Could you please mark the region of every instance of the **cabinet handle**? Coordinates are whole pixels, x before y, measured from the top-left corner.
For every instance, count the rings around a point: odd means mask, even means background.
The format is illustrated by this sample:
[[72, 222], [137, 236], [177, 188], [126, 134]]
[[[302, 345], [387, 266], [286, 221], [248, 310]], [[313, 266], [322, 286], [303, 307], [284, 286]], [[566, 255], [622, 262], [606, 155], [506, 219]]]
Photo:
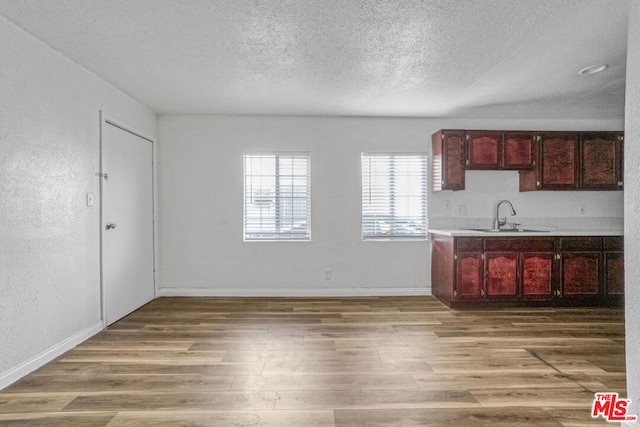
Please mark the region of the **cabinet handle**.
[[541, 187], [541, 183], [540, 181], [536, 181], [536, 185], [538, 189], [539, 188]]
[[618, 181], [617, 185], [618, 185], [619, 188], [622, 188], [623, 187], [623, 183], [622, 181]]
[[456, 297], [457, 297], [458, 293], [457, 290], [454, 290], [453, 292], [453, 296]]
[[483, 289], [481, 289], [481, 296], [484, 297], [485, 295], [485, 290]]
[[466, 166], [469, 166], [470, 164], [470, 162], [468, 158], [465, 163], [466, 163]]

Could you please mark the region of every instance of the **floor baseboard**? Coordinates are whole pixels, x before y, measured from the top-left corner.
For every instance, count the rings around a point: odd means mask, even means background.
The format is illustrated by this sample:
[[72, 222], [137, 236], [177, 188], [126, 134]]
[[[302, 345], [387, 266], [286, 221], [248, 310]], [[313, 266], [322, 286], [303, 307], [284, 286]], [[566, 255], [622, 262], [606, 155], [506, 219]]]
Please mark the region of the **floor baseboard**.
[[14, 367], [0, 374], [0, 391], [26, 375], [30, 373], [86, 340], [101, 331], [104, 327], [101, 320], [88, 328], [54, 345], [37, 355]]
[[197, 288], [185, 288], [166, 287], [157, 289], [157, 296], [208, 296], [231, 297], [347, 297], [352, 296], [356, 297], [377, 296], [420, 296], [431, 295], [431, 288], [424, 287], [406, 288], [356, 288], [346, 289], [338, 288], [316, 289], [223, 289]]

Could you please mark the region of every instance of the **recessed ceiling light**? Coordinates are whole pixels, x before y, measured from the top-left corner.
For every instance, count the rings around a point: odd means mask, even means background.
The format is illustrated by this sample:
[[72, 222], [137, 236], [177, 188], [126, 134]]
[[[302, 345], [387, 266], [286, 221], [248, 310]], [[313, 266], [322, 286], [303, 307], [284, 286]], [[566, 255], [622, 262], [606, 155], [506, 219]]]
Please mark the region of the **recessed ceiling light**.
[[598, 73], [603, 71], [609, 67], [609, 65], [607, 64], [604, 64], [600, 65], [594, 65], [586, 67], [580, 70], [579, 73], [581, 75], [590, 75]]

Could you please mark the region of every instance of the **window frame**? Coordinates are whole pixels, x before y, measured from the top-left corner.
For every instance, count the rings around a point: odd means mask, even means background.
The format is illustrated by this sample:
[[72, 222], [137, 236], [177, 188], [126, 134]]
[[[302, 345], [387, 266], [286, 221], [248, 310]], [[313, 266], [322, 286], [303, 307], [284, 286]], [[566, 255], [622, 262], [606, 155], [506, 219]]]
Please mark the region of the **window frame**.
[[[272, 151], [270, 152], [249, 152], [243, 153], [242, 159], [243, 163], [243, 242], [311, 242], [311, 153], [307, 151]], [[275, 161], [275, 168], [273, 175], [275, 182], [275, 187], [274, 202], [276, 206], [275, 221], [276, 225], [283, 220], [279, 216], [279, 212], [280, 208], [279, 204], [282, 200], [280, 191], [279, 172], [279, 160], [282, 158], [306, 158], [306, 233], [301, 237], [284, 236], [280, 237], [282, 231], [275, 231], [271, 236], [265, 237], [250, 237], [251, 234], [259, 234], [257, 233], [248, 233], [247, 228], [247, 159], [251, 157], [274, 157]]]
[[[428, 241], [428, 178], [429, 171], [428, 156], [428, 152], [368, 152], [366, 151], [361, 153], [360, 159], [360, 177], [361, 183], [360, 187], [361, 191], [360, 204], [361, 208], [360, 217], [360, 228], [361, 240], [365, 242], [404, 241]], [[364, 197], [366, 192], [364, 179], [365, 165], [365, 159], [369, 157], [376, 157], [376, 156], [389, 158], [407, 156], [421, 157], [424, 163], [424, 175], [419, 177], [422, 183], [423, 189], [421, 197], [423, 207], [422, 212], [422, 222], [423, 234], [415, 235], [381, 234], [374, 235], [365, 233], [365, 208]], [[395, 222], [398, 217], [394, 215], [392, 219]], [[391, 199], [395, 199], [394, 195]]]

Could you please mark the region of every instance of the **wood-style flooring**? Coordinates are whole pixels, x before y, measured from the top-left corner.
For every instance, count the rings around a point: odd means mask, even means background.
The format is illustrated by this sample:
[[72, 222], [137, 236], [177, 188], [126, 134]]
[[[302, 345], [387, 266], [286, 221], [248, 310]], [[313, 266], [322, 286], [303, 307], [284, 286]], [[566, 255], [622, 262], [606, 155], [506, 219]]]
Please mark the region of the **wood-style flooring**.
[[0, 392], [0, 426], [234, 426], [292, 427], [349, 426], [572, 426], [611, 425], [602, 419], [591, 419], [590, 411], [595, 392], [611, 391], [626, 397], [623, 309], [548, 308], [452, 311], [430, 297], [376, 297], [368, 298], [160, 298], [143, 307], [62, 356]]

